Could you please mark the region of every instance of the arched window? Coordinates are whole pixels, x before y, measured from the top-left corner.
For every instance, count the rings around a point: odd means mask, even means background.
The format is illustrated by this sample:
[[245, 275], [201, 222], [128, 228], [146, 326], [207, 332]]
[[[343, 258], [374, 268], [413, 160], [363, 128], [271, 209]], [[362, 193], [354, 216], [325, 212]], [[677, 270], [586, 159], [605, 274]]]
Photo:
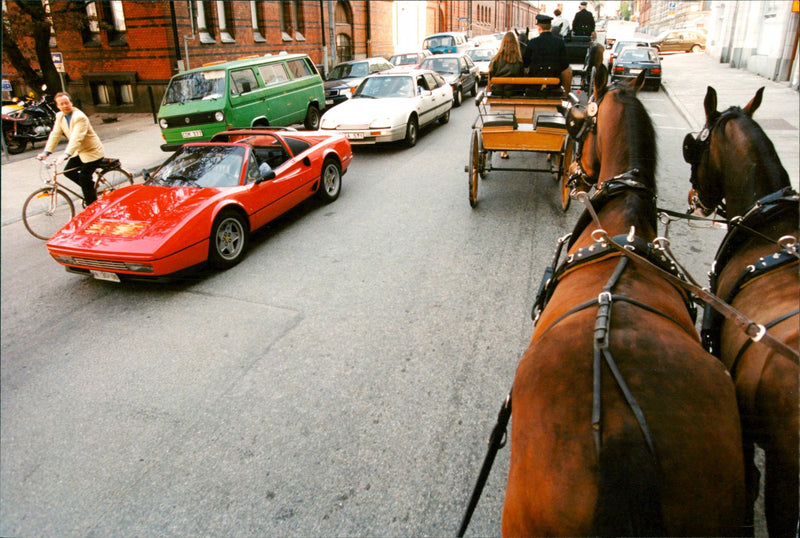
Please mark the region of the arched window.
[[347, 0], [338, 0], [335, 8], [334, 17], [336, 33], [336, 52], [338, 61], [348, 61], [354, 59], [353, 42], [353, 23], [352, 8]]

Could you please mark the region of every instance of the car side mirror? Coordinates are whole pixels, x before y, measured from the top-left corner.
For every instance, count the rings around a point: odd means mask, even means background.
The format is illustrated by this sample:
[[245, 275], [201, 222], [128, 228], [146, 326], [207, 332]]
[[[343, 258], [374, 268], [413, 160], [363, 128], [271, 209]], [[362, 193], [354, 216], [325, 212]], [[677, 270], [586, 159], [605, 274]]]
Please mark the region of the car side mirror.
[[257, 184], [274, 179], [276, 176], [275, 170], [269, 169], [268, 171], [260, 172], [260, 176], [256, 181], [255, 183]]

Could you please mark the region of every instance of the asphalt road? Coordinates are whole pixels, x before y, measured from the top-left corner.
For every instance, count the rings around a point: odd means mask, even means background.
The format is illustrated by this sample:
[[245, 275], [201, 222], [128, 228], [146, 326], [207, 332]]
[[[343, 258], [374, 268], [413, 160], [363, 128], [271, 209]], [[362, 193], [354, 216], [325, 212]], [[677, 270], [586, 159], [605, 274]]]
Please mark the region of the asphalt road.
[[[551, 259], [556, 239], [571, 229], [580, 212], [576, 202], [566, 214], [559, 209], [557, 185], [548, 174], [497, 171], [481, 184], [478, 209], [468, 206], [466, 165], [474, 108], [468, 99], [447, 124], [424, 130], [416, 148], [358, 148], [338, 201], [330, 205], [308, 202], [254, 235], [248, 258], [228, 272], [201, 271], [190, 279], [169, 285], [104, 283], [65, 273], [18, 221], [2, 226], [2, 431], [0, 489], [0, 536], [220, 536], [438, 536], [455, 534], [485, 451], [485, 442], [533, 329], [529, 314], [542, 272]], [[679, 153], [687, 126], [662, 92], [640, 94], [657, 125], [661, 163], [659, 170], [660, 205], [684, 210], [689, 172]], [[716, 229], [694, 230], [679, 222], [669, 230], [674, 253], [701, 282], [724, 232]], [[508, 463], [508, 449], [500, 453], [468, 532], [473, 536], [498, 535]], [[543, 156], [515, 153], [509, 163], [541, 167]]]

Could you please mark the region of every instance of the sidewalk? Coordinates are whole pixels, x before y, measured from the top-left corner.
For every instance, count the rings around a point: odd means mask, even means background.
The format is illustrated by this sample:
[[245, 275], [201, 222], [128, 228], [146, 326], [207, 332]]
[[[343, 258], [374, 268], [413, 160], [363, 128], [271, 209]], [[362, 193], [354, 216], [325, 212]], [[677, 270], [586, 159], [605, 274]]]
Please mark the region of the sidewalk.
[[[107, 157], [119, 158], [123, 168], [133, 174], [135, 182], [141, 182], [141, 169], [154, 167], [162, 163], [170, 155], [160, 150], [160, 146], [163, 142], [158, 124], [154, 123], [152, 113], [124, 113], [122, 114], [99, 114], [89, 115], [92, 125], [103, 143]], [[10, 162], [2, 155], [1, 178], [0, 226], [21, 220], [21, 210], [28, 195], [42, 185], [40, 177], [40, 163], [33, 158], [43, 150], [44, 143], [40, 141], [32, 151], [29, 146], [24, 153], [11, 157]], [[66, 142], [63, 138], [55, 153], [56, 154], [66, 146]], [[103, 122], [114, 117], [118, 121]]]
[[743, 107], [752, 99], [759, 88], [765, 87], [762, 102], [753, 117], [772, 141], [795, 189], [800, 188], [800, 94], [785, 83], [772, 81], [743, 69], [732, 68], [703, 53], [664, 55], [662, 62], [662, 88], [695, 133], [699, 132], [705, 124], [704, 100], [709, 85], [717, 91], [717, 110], [722, 111], [733, 105]]

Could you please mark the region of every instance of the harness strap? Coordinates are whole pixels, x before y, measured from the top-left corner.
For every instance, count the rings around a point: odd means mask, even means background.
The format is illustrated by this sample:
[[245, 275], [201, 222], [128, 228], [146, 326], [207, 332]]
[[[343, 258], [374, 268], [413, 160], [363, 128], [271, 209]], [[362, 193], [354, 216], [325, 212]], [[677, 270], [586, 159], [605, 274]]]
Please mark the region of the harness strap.
[[[655, 271], [669, 281], [696, 295], [701, 300], [716, 310], [739, 327], [754, 341], [760, 341], [780, 353], [794, 360], [798, 360], [798, 352], [767, 334], [764, 327], [754, 322], [712, 293], [698, 286], [689, 283], [660, 268], [645, 258], [626, 249], [609, 238], [606, 232], [601, 230], [611, 245], [625, 256], [642, 265]], [[587, 209], [591, 209], [591, 204], [586, 193], [580, 192], [575, 195], [587, 205]], [[592, 209], [592, 212], [599, 228], [600, 224]]]
[[[756, 393], [761, 379], [762, 374], [767, 362], [771, 359], [773, 355], [764, 353], [754, 355], [745, 365], [741, 372], [737, 372], [739, 365], [739, 361], [751, 344], [752, 340], [747, 340], [740, 349], [731, 368], [731, 374], [735, 382], [737, 389], [737, 397], [743, 410], [754, 410]], [[796, 309], [793, 311], [785, 314], [765, 325], [765, 328], [770, 328], [800, 313], [800, 310]]]

